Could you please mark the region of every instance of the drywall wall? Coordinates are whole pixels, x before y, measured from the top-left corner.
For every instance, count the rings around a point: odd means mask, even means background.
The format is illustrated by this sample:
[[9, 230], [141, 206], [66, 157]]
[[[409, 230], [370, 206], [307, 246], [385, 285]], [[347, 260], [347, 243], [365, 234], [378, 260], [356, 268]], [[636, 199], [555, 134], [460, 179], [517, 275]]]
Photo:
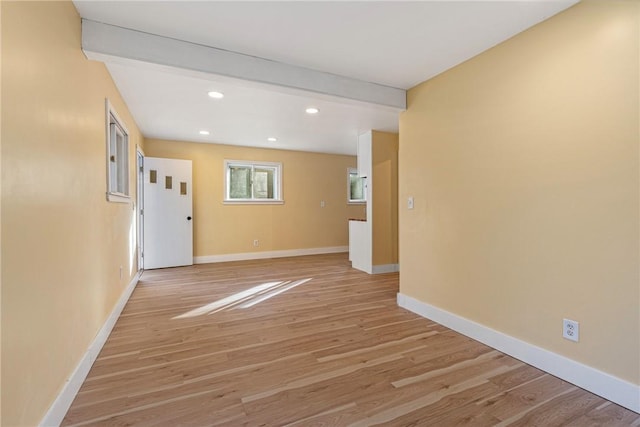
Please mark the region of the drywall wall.
[[398, 264], [398, 134], [378, 131], [372, 131], [372, 187], [373, 191], [372, 198], [372, 262], [373, 266], [394, 264]]
[[[406, 295], [635, 384], [640, 384], [639, 177], [639, 37], [640, 3], [628, 1], [592, 2], [583, 2], [476, 57], [408, 91], [408, 109], [400, 118], [400, 201], [415, 197], [415, 210], [400, 204], [400, 263], [402, 267], [400, 291]], [[562, 318], [580, 321], [580, 343], [562, 339]]]
[[136, 271], [135, 215], [132, 204], [106, 202], [105, 97], [109, 99], [128, 129], [130, 138], [131, 188], [135, 195], [135, 145], [142, 143], [142, 137], [103, 64], [86, 60], [80, 48], [81, 20], [71, 2], [1, 2], [2, 58], [2, 203], [1, 207], [2, 303], [2, 426], [37, 425], [82, 357]]
[[[361, 205], [347, 205], [347, 170], [356, 165], [356, 158], [351, 156], [311, 153], [295, 151], [262, 149], [213, 144], [147, 139], [145, 143], [145, 156], [193, 160], [194, 256], [199, 257], [267, 251], [274, 251], [348, 246], [348, 217], [363, 217], [365, 208]], [[252, 205], [223, 205], [224, 185], [224, 159], [275, 162], [281, 162], [283, 169], [283, 192], [284, 204]], [[259, 241], [259, 247], [252, 246], [255, 239]], [[325, 201], [325, 206], [321, 208], [321, 201]]]

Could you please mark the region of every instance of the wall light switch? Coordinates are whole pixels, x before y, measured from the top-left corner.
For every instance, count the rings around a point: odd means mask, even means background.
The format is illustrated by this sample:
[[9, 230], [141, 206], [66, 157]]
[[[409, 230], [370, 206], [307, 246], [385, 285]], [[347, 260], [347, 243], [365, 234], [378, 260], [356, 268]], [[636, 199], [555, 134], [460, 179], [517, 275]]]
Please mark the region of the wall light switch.
[[325, 202], [323, 199], [320, 203], [320, 207], [323, 208], [325, 207]]
[[408, 197], [407, 202], [407, 208], [409, 209], [413, 209], [414, 207], [414, 198], [412, 197]]

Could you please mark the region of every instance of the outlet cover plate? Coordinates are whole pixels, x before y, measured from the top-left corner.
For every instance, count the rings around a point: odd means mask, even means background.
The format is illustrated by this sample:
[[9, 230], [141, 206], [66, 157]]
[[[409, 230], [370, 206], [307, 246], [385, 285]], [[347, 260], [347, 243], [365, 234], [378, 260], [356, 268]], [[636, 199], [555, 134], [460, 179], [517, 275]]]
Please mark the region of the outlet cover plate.
[[573, 320], [567, 319], [563, 319], [563, 338], [573, 341], [578, 342], [579, 340], [579, 322]]

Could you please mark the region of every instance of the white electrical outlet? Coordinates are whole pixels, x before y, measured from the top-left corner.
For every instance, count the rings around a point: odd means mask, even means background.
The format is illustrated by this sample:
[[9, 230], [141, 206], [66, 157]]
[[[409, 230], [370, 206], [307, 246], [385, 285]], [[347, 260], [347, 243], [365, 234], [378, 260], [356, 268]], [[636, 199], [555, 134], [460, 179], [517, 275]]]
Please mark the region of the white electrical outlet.
[[320, 203], [320, 207], [323, 208], [325, 207], [325, 202], [323, 199]]
[[413, 209], [414, 207], [414, 198], [412, 197], [408, 197], [407, 202], [407, 208], [409, 209]]
[[579, 322], [568, 319], [563, 319], [563, 337], [566, 339], [577, 342], [579, 341]]
[[259, 245], [259, 240], [257, 239], [256, 238], [253, 242], [253, 246], [258, 247]]

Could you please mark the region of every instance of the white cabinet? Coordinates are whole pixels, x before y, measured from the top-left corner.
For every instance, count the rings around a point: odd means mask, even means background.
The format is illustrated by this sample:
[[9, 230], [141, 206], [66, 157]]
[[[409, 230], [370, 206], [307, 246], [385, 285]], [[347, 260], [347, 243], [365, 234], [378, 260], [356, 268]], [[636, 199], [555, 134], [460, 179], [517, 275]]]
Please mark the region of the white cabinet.
[[352, 267], [370, 274], [372, 273], [372, 262], [371, 221], [361, 221], [349, 220], [349, 258], [352, 263]]

